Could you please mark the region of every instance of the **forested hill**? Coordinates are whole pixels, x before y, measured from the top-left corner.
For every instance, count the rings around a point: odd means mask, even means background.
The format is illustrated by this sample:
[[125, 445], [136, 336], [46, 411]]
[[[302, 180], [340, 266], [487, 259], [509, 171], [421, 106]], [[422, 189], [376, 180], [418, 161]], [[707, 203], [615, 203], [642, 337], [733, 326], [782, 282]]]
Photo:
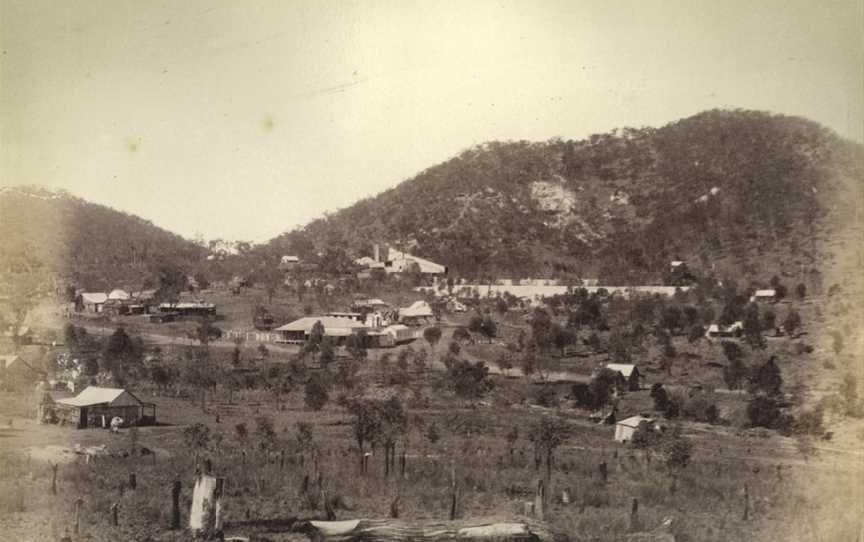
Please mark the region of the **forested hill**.
[[92, 290], [109, 290], [115, 287], [137, 288], [146, 283], [157, 286], [160, 269], [179, 269], [192, 271], [204, 256], [204, 249], [143, 219], [74, 197], [66, 193], [31, 187], [0, 188], [0, 262], [8, 266], [25, 258], [29, 265], [48, 272], [65, 283]]
[[460, 276], [595, 276], [614, 282], [657, 280], [672, 259], [684, 259], [695, 266], [721, 273], [756, 275], [783, 266], [817, 266], [820, 248], [837, 222], [851, 215], [862, 199], [863, 147], [840, 138], [831, 131], [805, 119], [752, 111], [712, 110], [657, 128], [623, 129], [577, 141], [494, 142], [481, 145], [422, 172], [394, 188], [272, 240], [259, 250], [269, 254], [306, 253], [340, 247], [350, 256], [370, 253], [373, 242], [387, 243], [445, 264]]

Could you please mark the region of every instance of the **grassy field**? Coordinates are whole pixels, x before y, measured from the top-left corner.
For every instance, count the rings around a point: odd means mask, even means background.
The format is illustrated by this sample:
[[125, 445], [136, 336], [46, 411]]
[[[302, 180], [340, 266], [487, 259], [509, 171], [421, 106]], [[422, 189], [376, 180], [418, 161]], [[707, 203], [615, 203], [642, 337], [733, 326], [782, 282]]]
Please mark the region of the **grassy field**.
[[[532, 423], [544, 416], [556, 416], [567, 422], [571, 435], [557, 453], [551, 485], [550, 526], [573, 540], [620, 540], [629, 532], [631, 499], [640, 500], [639, 518], [645, 530], [651, 530], [670, 517], [678, 540], [790, 540], [841, 540], [854, 538], [861, 488], [849, 485], [860, 475], [861, 456], [854, 451], [856, 439], [831, 443], [803, 456], [795, 441], [769, 432], [684, 423], [685, 435], [694, 445], [691, 463], [682, 470], [671, 470], [655, 455], [613, 442], [613, 427], [593, 424], [568, 408], [554, 410], [528, 406], [512, 399], [529, 394], [530, 383], [496, 376], [495, 391], [482, 403], [457, 400], [439, 386], [437, 374], [416, 375], [408, 388], [381, 388], [372, 361], [364, 371], [371, 393], [400, 394], [408, 406], [419, 392], [429, 403], [409, 408], [411, 427], [399, 450], [406, 446], [406, 470], [385, 476], [381, 452], [375, 449], [368, 473], [361, 476], [348, 413], [332, 402], [316, 413], [303, 407], [302, 392], [294, 391], [278, 406], [271, 395], [255, 391], [235, 393], [230, 404], [223, 389], [203, 408], [195, 401], [160, 396], [144, 397], [157, 403], [160, 426], [138, 429], [137, 444], [156, 452], [152, 455], [106, 458], [87, 465], [80, 457], [59, 451], [66, 446], [103, 444], [119, 452], [131, 450], [134, 443], [129, 429], [117, 436], [98, 429], [78, 430], [34, 424], [32, 397], [9, 393], [0, 398], [0, 420], [11, 420], [12, 425], [1, 430], [0, 525], [13, 540], [56, 540], [74, 524], [74, 500], [84, 498], [81, 540], [186, 540], [186, 534], [168, 531], [171, 481], [182, 480], [184, 520], [189, 506], [197, 456], [212, 458], [217, 473], [227, 479], [227, 531], [237, 534], [256, 532], [272, 540], [290, 540], [293, 535], [270, 533], [257, 521], [324, 515], [319, 497], [303, 495], [299, 488], [307, 475], [315, 482], [316, 465], [339, 518], [386, 517], [397, 494], [401, 518], [447, 518], [452, 468], [459, 485], [459, 510], [462, 517], [518, 518], [542, 472], [535, 469], [532, 444], [526, 438]], [[210, 447], [195, 450], [183, 445], [183, 430], [193, 423], [205, 423], [213, 433]], [[261, 451], [255, 425], [261, 415], [272, 419], [277, 441], [267, 454]], [[311, 424], [314, 443], [302, 449], [298, 441], [298, 422]], [[60, 462], [57, 495], [50, 494], [51, 462]], [[120, 494], [119, 485], [136, 472], [139, 488]], [[826, 497], [812, 495], [812, 483], [838, 489]], [[114, 502], [120, 505], [120, 526], [111, 526], [109, 510]], [[514, 426], [520, 430], [512, 454], [506, 436]], [[426, 436], [433, 421], [440, 431], [440, 440], [434, 443]], [[248, 437], [237, 440], [235, 426], [243, 422], [249, 429]], [[745, 483], [749, 494], [750, 518], [743, 520]], [[608, 463], [608, 481], [601, 481], [599, 463]], [[627, 401], [644, 402], [644, 391], [627, 397]], [[844, 430], [863, 432], [860, 424]], [[570, 503], [561, 501], [565, 489]]]

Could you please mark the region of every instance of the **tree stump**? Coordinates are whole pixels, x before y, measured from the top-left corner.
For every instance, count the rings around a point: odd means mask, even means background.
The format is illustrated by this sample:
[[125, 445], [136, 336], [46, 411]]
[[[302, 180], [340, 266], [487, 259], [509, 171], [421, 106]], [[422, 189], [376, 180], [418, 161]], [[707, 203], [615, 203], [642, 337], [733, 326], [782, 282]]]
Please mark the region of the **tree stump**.
[[176, 530], [180, 528], [180, 513], [179, 500], [182, 483], [178, 480], [174, 480], [172, 488], [172, 502], [171, 529]]
[[83, 504], [84, 500], [80, 498], [75, 501], [75, 521], [73, 533], [78, 536], [80, 529], [81, 511]]
[[51, 466], [52, 470], [52, 474], [51, 491], [52, 495], [57, 495], [57, 475], [59, 464], [52, 463]]

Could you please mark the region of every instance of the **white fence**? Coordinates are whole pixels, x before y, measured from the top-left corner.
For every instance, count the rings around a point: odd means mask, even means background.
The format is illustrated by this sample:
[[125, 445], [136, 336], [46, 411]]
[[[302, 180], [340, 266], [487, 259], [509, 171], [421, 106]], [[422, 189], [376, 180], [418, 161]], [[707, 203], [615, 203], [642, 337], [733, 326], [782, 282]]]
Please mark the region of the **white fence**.
[[234, 341], [238, 338], [246, 342], [276, 342], [280, 339], [280, 334], [275, 332], [257, 331], [249, 331], [229, 330], [224, 333], [223, 338], [230, 341]]

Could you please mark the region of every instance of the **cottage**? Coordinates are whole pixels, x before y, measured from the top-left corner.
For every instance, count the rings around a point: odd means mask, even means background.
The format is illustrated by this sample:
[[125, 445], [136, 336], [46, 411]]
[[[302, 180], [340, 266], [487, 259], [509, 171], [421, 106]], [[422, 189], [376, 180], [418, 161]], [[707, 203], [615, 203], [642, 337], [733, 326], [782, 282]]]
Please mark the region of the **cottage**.
[[416, 264], [421, 274], [439, 275], [447, 273], [447, 267], [422, 258], [390, 248], [389, 247], [386, 259], [384, 262], [384, 268], [387, 273], [401, 273], [409, 270]]
[[622, 379], [622, 382], [629, 391], [638, 391], [641, 387], [642, 376], [636, 366], [632, 364], [627, 364], [609, 363], [605, 367], [620, 374]]
[[76, 311], [80, 312], [101, 313], [105, 304], [108, 299], [108, 294], [100, 292], [82, 292], [76, 299]]
[[108, 299], [111, 300], [125, 301], [130, 299], [131, 295], [124, 290], [120, 289], [113, 289], [107, 296]]
[[418, 325], [429, 320], [434, 317], [434, 313], [431, 307], [426, 301], [419, 300], [412, 303], [409, 307], [398, 309], [399, 322], [405, 324]]
[[630, 441], [639, 425], [643, 422], [651, 424], [655, 423], [653, 419], [637, 415], [616, 422], [615, 427], [615, 433], [614, 440], [621, 443]]
[[324, 336], [334, 338], [337, 343], [342, 342], [349, 336], [368, 328], [365, 324], [349, 318], [326, 316], [312, 316], [299, 319], [275, 329], [278, 336], [276, 342], [298, 344], [305, 342], [309, 337], [313, 328], [318, 321], [324, 328]]
[[706, 331], [706, 338], [735, 338], [740, 337], [743, 333], [743, 324], [741, 321], [737, 321], [730, 325], [710, 324]]
[[755, 291], [753, 295], [750, 298], [750, 302], [770, 302], [776, 300], [776, 289], [761, 289]]
[[91, 427], [99, 427], [108, 428], [113, 418], [118, 417], [122, 419], [124, 426], [151, 424], [155, 422], [155, 404], [143, 402], [127, 390], [118, 388], [108, 388], [93, 386], [89, 386], [75, 397], [55, 399], [54, 403], [55, 417], [62, 423], [74, 425], [80, 429]]

